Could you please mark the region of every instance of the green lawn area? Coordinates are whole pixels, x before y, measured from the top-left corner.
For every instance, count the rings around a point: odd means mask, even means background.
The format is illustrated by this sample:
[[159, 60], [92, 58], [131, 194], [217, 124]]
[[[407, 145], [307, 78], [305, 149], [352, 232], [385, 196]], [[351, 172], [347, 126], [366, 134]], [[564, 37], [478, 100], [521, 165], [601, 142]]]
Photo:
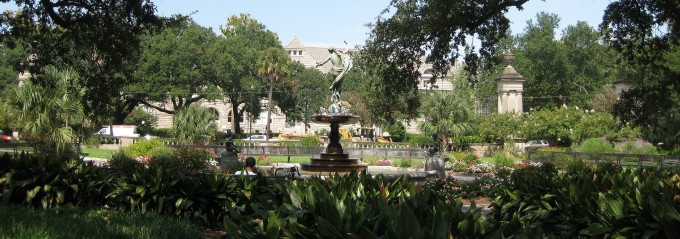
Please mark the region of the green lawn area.
[[82, 152], [88, 154], [87, 157], [98, 158], [104, 158], [106, 159], [110, 157], [116, 150], [105, 149], [91, 148], [81, 148]]
[[144, 214], [129, 212], [121, 212], [105, 209], [84, 209], [80, 208], [74, 209], [33, 209], [16, 206], [0, 206], [0, 238], [123, 238], [203, 238], [203, 230], [198, 226], [186, 221], [165, 217], [150, 213]]

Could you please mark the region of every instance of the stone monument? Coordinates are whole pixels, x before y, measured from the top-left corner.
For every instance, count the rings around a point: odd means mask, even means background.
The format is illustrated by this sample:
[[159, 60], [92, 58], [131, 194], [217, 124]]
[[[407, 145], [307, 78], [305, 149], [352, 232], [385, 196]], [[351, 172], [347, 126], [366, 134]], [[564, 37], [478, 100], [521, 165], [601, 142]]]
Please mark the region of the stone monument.
[[498, 82], [497, 88], [498, 98], [498, 113], [514, 112], [517, 114], [523, 114], [523, 103], [522, 99], [524, 78], [516, 71], [512, 65], [514, 58], [514, 56], [510, 50], [505, 53], [505, 58], [507, 65]]
[[322, 108], [320, 113], [312, 116], [312, 121], [319, 124], [326, 124], [330, 126], [329, 142], [324, 153], [321, 153], [319, 158], [312, 158], [309, 163], [301, 163], [301, 169], [304, 171], [317, 172], [349, 172], [353, 170], [365, 170], [368, 165], [360, 162], [355, 158], [350, 158], [348, 154], [344, 153], [340, 140], [340, 136], [339, 129], [341, 125], [353, 124], [359, 121], [360, 117], [349, 114], [349, 104], [343, 104], [341, 97], [341, 88], [343, 79], [353, 66], [351, 58], [348, 54], [331, 46], [328, 50], [330, 54], [326, 60], [317, 62], [317, 66], [322, 65], [329, 61], [333, 64], [331, 71], [334, 79], [330, 87], [331, 93], [330, 104], [327, 109]]

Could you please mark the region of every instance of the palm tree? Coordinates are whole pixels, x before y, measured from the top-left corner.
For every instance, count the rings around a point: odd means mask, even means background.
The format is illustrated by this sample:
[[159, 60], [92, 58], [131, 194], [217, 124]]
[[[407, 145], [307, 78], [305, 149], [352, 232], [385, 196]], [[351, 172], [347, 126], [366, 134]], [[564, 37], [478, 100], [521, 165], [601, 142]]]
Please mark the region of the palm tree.
[[267, 109], [267, 120], [266, 131], [267, 139], [269, 139], [271, 135], [271, 131], [270, 126], [271, 122], [272, 100], [273, 85], [286, 75], [289, 71], [290, 63], [289, 64], [290, 59], [284, 50], [279, 47], [272, 47], [262, 52], [257, 62], [258, 68], [258, 75], [268, 81], [269, 87]]
[[37, 150], [42, 153], [58, 153], [67, 150], [77, 137], [73, 129], [82, 126], [85, 119], [81, 100], [85, 91], [77, 85], [78, 75], [72, 70], [61, 71], [53, 67], [47, 67], [44, 75], [40, 76], [45, 85], [38, 84], [32, 81], [26, 81], [23, 85], [8, 92], [7, 103], [12, 109], [15, 120], [15, 128], [20, 132], [23, 139], [37, 144]]
[[440, 143], [440, 151], [446, 151], [449, 137], [459, 137], [472, 132], [472, 128], [469, 122], [472, 120], [474, 103], [472, 99], [472, 92], [468, 86], [460, 80], [454, 81], [454, 92], [450, 93], [440, 93], [436, 92], [427, 96], [421, 108], [421, 112], [427, 121], [419, 126], [421, 131], [427, 134], [436, 134], [441, 141], [436, 143]]
[[174, 115], [172, 132], [181, 143], [190, 144], [198, 144], [205, 143], [205, 139], [217, 130], [217, 126], [215, 123], [217, 116], [211, 109], [193, 104], [188, 107], [181, 109]]

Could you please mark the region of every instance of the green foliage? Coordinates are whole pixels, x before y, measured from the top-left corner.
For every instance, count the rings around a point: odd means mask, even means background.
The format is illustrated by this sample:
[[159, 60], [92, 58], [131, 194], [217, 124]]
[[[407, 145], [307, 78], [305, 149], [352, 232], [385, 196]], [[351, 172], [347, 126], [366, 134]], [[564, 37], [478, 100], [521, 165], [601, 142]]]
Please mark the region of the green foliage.
[[[219, 40], [213, 31], [197, 24], [189, 19], [185, 18], [175, 24], [163, 29], [159, 32], [151, 32], [144, 37], [138, 64], [134, 77], [140, 80], [128, 85], [126, 90], [135, 92], [135, 99], [141, 101], [145, 105], [166, 113], [174, 114], [202, 99], [211, 100], [219, 98], [220, 94], [215, 85], [211, 84], [209, 80], [214, 74], [212, 67], [216, 51], [212, 50], [213, 43]], [[168, 110], [157, 102], [172, 102]]]
[[[277, 35], [246, 13], [236, 16], [228, 17], [226, 24], [220, 27], [223, 37], [216, 39], [215, 46], [217, 53], [213, 62], [214, 75], [208, 80], [220, 88], [230, 103], [230, 112], [234, 115], [234, 119], [244, 118], [244, 112], [253, 117], [249, 120], [254, 120], [259, 115], [263, 108], [260, 103], [261, 97], [268, 97], [264, 94], [243, 94], [243, 92], [265, 92], [268, 88], [267, 82], [259, 78], [256, 71], [257, 61], [261, 52], [270, 47], [281, 47]], [[278, 94], [273, 96], [277, 105], [288, 115], [288, 107], [278, 103]], [[239, 124], [233, 124], [235, 134], [243, 134]], [[306, 84], [314, 82], [303, 82]]]
[[480, 162], [479, 158], [475, 153], [471, 152], [468, 152], [463, 151], [459, 152], [454, 152], [451, 154], [451, 158], [455, 160], [458, 160], [463, 162], [466, 164], [475, 164]]
[[415, 146], [430, 145], [434, 143], [432, 137], [424, 135], [425, 134], [407, 134], [406, 137], [407, 135], [406, 139], [408, 143]]
[[0, 178], [0, 188], [2, 192], [0, 198], [3, 205], [13, 204], [26, 205], [32, 207], [48, 208], [81, 205], [90, 205], [107, 202], [104, 197], [112, 185], [112, 177], [104, 172], [96, 169], [90, 164], [68, 164], [66, 160], [56, 157], [46, 157], [40, 156], [36, 157], [23, 153], [10, 160], [10, 167]]
[[519, 136], [520, 123], [519, 119], [516, 114], [510, 113], [503, 114], [494, 114], [480, 117], [479, 122], [475, 129], [476, 134], [480, 136], [486, 142], [496, 142], [500, 140], [502, 144], [507, 138], [508, 140], [512, 135]]
[[186, 144], [205, 144], [217, 130], [217, 126], [215, 122], [217, 116], [215, 112], [208, 108], [196, 105], [192, 105], [178, 111], [173, 118], [172, 134], [176, 136], [177, 140], [181, 143]]
[[[24, 47], [25, 51], [21, 58], [22, 64], [15, 65], [14, 77], [9, 79], [16, 79], [16, 74], [25, 70], [35, 75], [43, 71], [48, 64], [76, 70], [83, 78], [77, 86], [89, 89], [81, 102], [86, 105], [85, 109], [92, 118], [105, 119], [123, 112], [119, 107], [130, 103], [120, 89], [130, 81], [131, 68], [135, 65], [137, 53], [140, 48], [140, 35], [159, 26], [162, 21], [155, 14], [155, 5], [148, 1], [134, 0], [122, 2], [114, 1], [102, 1], [62, 2], [58, 9], [52, 8], [52, 4], [33, 0], [20, 2], [16, 5], [20, 11], [10, 11], [2, 17], [8, 30], [3, 33], [3, 45], [10, 46], [19, 45]], [[31, 59], [28, 65], [29, 55]]]
[[509, 156], [504, 152], [498, 152], [500, 153], [496, 153], [493, 157], [493, 161], [495, 168], [511, 167], [516, 160], [516, 159], [510, 156]]
[[152, 130], [151, 135], [153, 135], [162, 138], [171, 138], [173, 137], [171, 131], [173, 129], [169, 128], [158, 128]]
[[204, 230], [194, 223], [187, 220], [180, 220], [170, 217], [153, 214], [145, 214], [96, 208], [59, 208], [43, 210], [36, 210], [19, 206], [2, 206], [0, 210], [0, 215], [3, 219], [0, 223], [0, 237], [7, 238], [124, 238], [156, 238], [161, 239], [170, 238], [185, 239], [192, 238], [197, 239], [204, 238]]
[[420, 130], [427, 135], [431, 135], [436, 134], [440, 142], [435, 142], [441, 151], [448, 149], [448, 143], [449, 137], [460, 137], [472, 133], [472, 128], [471, 123], [473, 119], [473, 111], [474, 103], [472, 99], [472, 91], [470, 86], [459, 79], [453, 82], [454, 93], [434, 93], [426, 98], [421, 109], [422, 116], [428, 120], [419, 125]]
[[53, 67], [48, 67], [40, 78], [45, 85], [30, 80], [25, 82], [22, 87], [17, 87], [9, 90], [7, 98], [9, 104], [15, 112], [14, 128], [21, 132], [22, 138], [30, 142], [39, 144], [38, 150], [42, 152], [61, 152], [68, 151], [78, 135], [78, 129], [82, 127], [84, 120], [84, 110], [80, 102], [86, 91], [79, 84], [80, 77], [73, 71], [63, 71]]
[[87, 148], [98, 148], [100, 144], [100, 138], [98, 137], [87, 137], [83, 143]]
[[397, 166], [400, 167], [408, 168], [411, 167], [413, 164], [412, 159], [408, 158], [402, 158], [398, 161]]
[[599, 153], [610, 153], [614, 151], [614, 148], [611, 143], [610, 143], [606, 140], [602, 138], [591, 138], [586, 140], [582, 143], [574, 146], [573, 148], [572, 146], [572, 151], [576, 152]]
[[560, 175], [549, 173], [535, 167], [513, 172], [512, 182], [507, 189], [507, 193], [498, 198], [492, 205], [495, 210], [491, 215], [490, 222], [496, 225], [496, 233], [519, 236], [538, 235], [545, 237], [559, 237], [570, 238], [582, 236], [602, 236], [607, 235], [625, 237], [668, 237], [677, 233], [679, 229], [668, 225], [678, 224], [678, 209], [672, 197], [658, 197], [652, 195], [677, 194], [677, 186], [669, 184], [667, 180], [675, 174], [662, 170], [622, 170], [619, 166], [617, 169], [595, 170], [587, 168], [581, 172]]
[[307, 136], [309, 137], [304, 137], [300, 139], [300, 146], [311, 147], [318, 147], [322, 143], [318, 137], [314, 136]]
[[599, 40], [599, 33], [585, 22], [581, 21], [564, 29], [561, 39], [555, 39], [561, 18], [554, 14], [542, 12], [536, 14], [536, 18], [528, 21], [524, 32], [517, 37], [517, 49], [512, 49], [516, 56], [513, 65], [525, 77], [524, 94], [534, 96], [544, 96], [540, 98], [531, 98], [523, 100], [526, 108], [558, 107], [562, 105], [585, 107], [591, 93], [600, 91], [604, 85], [612, 81], [606, 72], [611, 71], [613, 60], [606, 48]]
[[157, 122], [157, 117], [139, 108], [136, 108], [125, 118], [124, 123], [130, 125], [135, 125], [138, 134], [143, 136], [149, 134], [153, 133], [153, 127]]
[[610, 113], [602, 112], [592, 113], [584, 114], [577, 123], [573, 126], [573, 130], [570, 136], [571, 139], [576, 142], [582, 142], [587, 139], [606, 136], [612, 132], [617, 132], [619, 127], [619, 123]]
[[528, 112], [524, 117], [524, 121], [521, 128], [526, 139], [543, 139], [548, 140], [551, 144], [569, 142], [573, 128], [580, 120], [585, 113], [583, 110], [578, 109], [575, 107], [559, 107], [561, 108], [544, 109]]
[[566, 173], [569, 174], [574, 174], [583, 172], [585, 170], [590, 168], [591, 166], [589, 163], [583, 160], [571, 160], [567, 163], [566, 168]]
[[657, 154], [657, 149], [651, 143], [640, 140], [635, 140], [637, 141], [628, 141], [621, 143], [617, 143], [614, 148], [616, 152], [627, 154]]
[[402, 123], [400, 122], [396, 122], [393, 124], [389, 125], [385, 127], [384, 128], [385, 131], [389, 132], [392, 142], [403, 142], [406, 137], [406, 129]]
[[108, 166], [114, 170], [127, 174], [131, 173], [139, 167], [143, 165], [134, 158], [129, 151], [125, 150], [120, 150], [113, 153], [107, 162]]
[[[247, 204], [243, 207], [230, 209], [230, 217], [224, 221], [227, 232], [234, 232], [229, 237], [250, 238], [268, 236], [276, 237], [282, 234], [297, 238], [327, 236], [342, 238], [349, 236], [364, 238], [396, 238], [405, 236], [413, 238], [447, 238], [451, 233], [467, 237], [482, 237], [483, 226], [480, 222], [479, 208], [473, 208], [469, 214], [461, 212], [462, 202], [453, 200], [449, 205], [444, 203], [444, 197], [427, 189], [417, 190], [413, 184], [401, 178], [391, 182], [380, 176], [374, 179], [369, 175], [353, 173], [344, 176], [336, 176], [326, 180], [312, 178], [308, 180], [291, 182], [282, 192], [280, 205], [264, 204]], [[253, 200], [264, 200], [259, 197]]]
[[[177, 163], [179, 168], [175, 169], [184, 172], [204, 172], [207, 170], [211, 169], [211, 161], [215, 156], [211, 152], [207, 150], [202, 148], [198, 148], [190, 146], [181, 146], [174, 150], [174, 159]], [[158, 160], [157, 162], [162, 162], [162, 160]]]
[[149, 140], [138, 140], [133, 144], [122, 148], [122, 150], [128, 152], [131, 157], [151, 156], [151, 151], [157, 148], [161, 148], [166, 146], [163, 141], [157, 138], [153, 138]]
[[129, 210], [144, 212], [155, 212], [161, 214], [174, 215], [185, 218], [198, 219], [209, 225], [214, 225], [214, 223], [220, 221], [224, 214], [225, 207], [229, 201], [233, 200], [236, 186], [230, 178], [208, 174], [198, 174], [194, 176], [190, 176], [165, 170], [159, 167], [149, 167], [149, 169], [139, 170], [130, 177], [120, 178], [115, 189], [107, 196], [113, 200], [124, 200], [128, 202], [116, 206]]

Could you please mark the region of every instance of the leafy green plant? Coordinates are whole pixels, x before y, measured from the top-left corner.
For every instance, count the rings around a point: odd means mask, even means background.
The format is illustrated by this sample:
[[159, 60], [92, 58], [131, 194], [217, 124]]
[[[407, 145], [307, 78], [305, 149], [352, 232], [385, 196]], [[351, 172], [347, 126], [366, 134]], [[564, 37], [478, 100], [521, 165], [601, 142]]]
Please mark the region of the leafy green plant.
[[400, 167], [404, 167], [406, 168], [411, 167], [413, 166], [413, 162], [411, 158], [400, 158], [398, 166]]
[[307, 136], [309, 137], [304, 137], [300, 139], [299, 145], [301, 146], [310, 147], [317, 147], [322, 144], [318, 137], [314, 136]]
[[166, 147], [163, 141], [157, 138], [153, 138], [149, 140], [142, 139], [144, 140], [138, 140], [133, 144], [123, 148], [123, 150], [128, 151], [131, 156], [133, 157], [146, 156], [150, 156], [151, 154], [150, 152], [156, 148], [162, 147]]
[[630, 140], [632, 141], [627, 141], [623, 143], [615, 145], [614, 149], [617, 153], [618, 152], [626, 154], [657, 154], [657, 149], [651, 143], [641, 140], [636, 140], [634, 141]]
[[507, 167], [512, 167], [513, 163], [516, 161], [513, 157], [509, 156], [505, 153], [503, 152], [502, 152], [495, 154], [493, 157], [493, 161], [494, 165], [496, 168]]
[[214, 156], [211, 152], [207, 150], [202, 148], [198, 148], [191, 146], [182, 146], [174, 150], [173, 155], [176, 159], [181, 167], [182, 172], [202, 172], [211, 169], [210, 161], [212, 160]]
[[96, 137], [87, 137], [83, 143], [86, 147], [91, 148], [98, 148], [100, 144], [100, 138]]
[[16, 160], [11, 160], [9, 170], [0, 179], [0, 184], [2, 192], [0, 195], [2, 204], [17, 204], [35, 207], [48, 208], [71, 205], [91, 205], [101, 203], [105, 203], [104, 196], [110, 189], [112, 177], [104, 171], [95, 168], [90, 164], [79, 163], [75, 164], [70, 164], [65, 160], [55, 157], [33, 156], [29, 154], [20, 154]]
[[362, 159], [362, 163], [363, 162], [369, 165], [370, 166], [377, 165], [378, 158], [374, 156], [369, 156], [367, 157]]
[[21, 206], [2, 206], [0, 210], [0, 219], [0, 237], [5, 238], [136, 238], [160, 239], [171, 238], [185, 239], [192, 238], [198, 239], [204, 238], [204, 229], [194, 223], [187, 220], [178, 220], [172, 217], [162, 216], [155, 214], [143, 214], [97, 208], [60, 208], [41, 210], [37, 210]]
[[406, 141], [412, 145], [417, 147], [420, 146], [426, 145], [430, 145], [434, 143], [432, 137], [424, 135], [425, 134], [407, 134], [406, 137]]
[[608, 153], [613, 152], [613, 146], [607, 141], [603, 138], [591, 138], [584, 141], [584, 142], [573, 147], [573, 151], [577, 152], [600, 153]]
[[131, 173], [138, 168], [142, 166], [142, 164], [136, 160], [134, 158], [127, 150], [118, 150], [112, 154], [110, 159], [107, 162], [108, 166], [113, 169], [120, 172], [125, 173]]

